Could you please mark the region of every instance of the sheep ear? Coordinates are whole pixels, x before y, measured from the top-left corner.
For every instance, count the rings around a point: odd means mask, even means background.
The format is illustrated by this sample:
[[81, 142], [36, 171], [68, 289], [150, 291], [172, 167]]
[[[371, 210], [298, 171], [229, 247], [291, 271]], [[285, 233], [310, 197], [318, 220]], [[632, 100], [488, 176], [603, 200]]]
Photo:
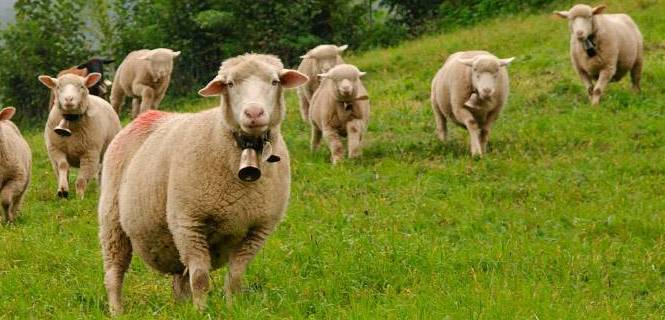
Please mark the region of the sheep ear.
[[569, 12], [567, 11], [556, 11], [553, 13], [560, 17], [566, 19], [569, 17]]
[[58, 80], [49, 76], [45, 75], [42, 75], [38, 77], [38, 80], [47, 87], [51, 89], [55, 88], [57, 86], [58, 82]]
[[457, 60], [458, 62], [470, 67], [472, 67], [474, 62], [474, 59], [468, 59], [458, 58]]
[[115, 60], [113, 59], [101, 59], [102, 64], [107, 64], [115, 62]]
[[360, 78], [366, 75], [368, 73], [364, 72], [359, 72], [359, 76]]
[[204, 97], [219, 96], [222, 94], [226, 87], [226, 84], [222, 76], [219, 75], [209, 82], [205, 87], [198, 91], [198, 94]]
[[499, 65], [502, 67], [509, 65], [515, 58], [516, 57], [510, 57], [512, 58], [500, 59], [499, 60]]
[[306, 59], [310, 58], [310, 56], [306, 54], [299, 57], [302, 59]]
[[99, 73], [98, 73], [94, 72], [96, 73], [91, 73], [86, 76], [84, 80], [84, 83], [86, 87], [91, 87], [95, 85], [102, 77], [103, 76]]
[[301, 86], [305, 84], [309, 81], [309, 77], [295, 70], [289, 69], [282, 69], [279, 74], [280, 81], [283, 88], [296, 88]]
[[87, 69], [87, 63], [83, 63], [85, 64], [81, 64], [76, 67], [76, 68], [81, 70], [86, 69]]
[[7, 107], [5, 108], [0, 110], [0, 121], [9, 120], [13, 117], [16, 111], [17, 110], [13, 107]]
[[181, 53], [181, 51], [176, 51], [172, 52], [172, 54], [173, 58], [177, 58]]
[[348, 48], [348, 45], [344, 45], [337, 47], [337, 49], [338, 53], [342, 53], [344, 51]]
[[599, 14], [603, 12], [606, 8], [606, 6], [604, 5], [599, 5], [595, 7], [592, 10], [593, 15]]
[[329, 73], [320, 73], [322, 74], [317, 74], [317, 78], [320, 80], [326, 79], [329, 78]]

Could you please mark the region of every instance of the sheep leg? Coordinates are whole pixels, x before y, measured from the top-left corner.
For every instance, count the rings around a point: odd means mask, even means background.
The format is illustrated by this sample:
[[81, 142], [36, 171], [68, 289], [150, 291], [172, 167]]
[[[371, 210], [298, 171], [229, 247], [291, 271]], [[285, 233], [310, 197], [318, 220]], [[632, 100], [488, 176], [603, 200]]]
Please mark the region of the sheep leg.
[[343, 159], [344, 150], [343, 149], [343, 144], [340, 136], [334, 128], [324, 127], [322, 131], [323, 131], [323, 136], [326, 140], [329, 146], [331, 153], [331, 160], [333, 165], [337, 164], [337, 163]]
[[80, 163], [81, 162], [79, 174], [76, 181], [76, 190], [77, 196], [81, 199], [83, 199], [85, 190], [88, 183], [99, 171], [99, 162], [100, 156], [98, 152], [89, 152], [81, 157]]
[[641, 58], [638, 58], [638, 59], [631, 70], [631, 77], [632, 87], [635, 92], [639, 93], [641, 90], [640, 84], [643, 62]]
[[315, 151], [319, 149], [322, 136], [322, 132], [317, 126], [312, 123], [311, 128], [311, 151]]
[[131, 243], [128, 237], [122, 229], [119, 220], [118, 206], [117, 203], [113, 203], [110, 210], [105, 214], [100, 214], [100, 238], [102, 246], [103, 263], [105, 272], [104, 279], [104, 284], [108, 295], [110, 311], [112, 315], [118, 315], [123, 312], [121, 296], [122, 287], [124, 279], [124, 275], [128, 269], [132, 258], [132, 248]]
[[471, 113], [467, 110], [460, 106], [459, 108], [453, 108], [454, 115], [460, 122], [464, 124], [467, 129], [469, 133], [470, 139], [470, 148], [472, 156], [482, 156], [483, 151], [482, 150], [480, 137], [481, 131], [479, 125], [477, 121]]
[[258, 229], [250, 230], [241, 243], [231, 253], [229, 259], [229, 270], [225, 278], [224, 288], [225, 298], [228, 305], [232, 305], [232, 296], [241, 290], [243, 276], [249, 264], [263, 246], [272, 229], [270, 228], [260, 228]]
[[2, 207], [4, 219], [7, 223], [11, 223], [13, 220], [13, 214], [12, 216], [13, 205], [12, 197], [13, 188], [8, 184], [5, 185], [0, 193], [0, 203]]
[[307, 94], [301, 91], [303, 90], [299, 90], [298, 95], [300, 106], [300, 111], [303, 121], [309, 121], [309, 111], [310, 105], [309, 98], [305, 95]]
[[135, 118], [140, 112], [140, 105], [141, 101], [140, 98], [136, 97], [135, 97], [133, 98], [132, 99], [132, 116]]
[[117, 85], [112, 86], [111, 91], [110, 101], [113, 108], [116, 112], [116, 113], [120, 114], [121, 110], [123, 104], [125, 99], [125, 95], [119, 84], [115, 84]]
[[354, 158], [359, 157], [362, 153], [362, 146], [363, 124], [362, 120], [357, 119], [347, 122], [348, 142], [348, 148], [349, 158]]
[[593, 90], [593, 94], [591, 100], [592, 105], [596, 106], [599, 104], [601, 96], [604, 92], [607, 85], [615, 74], [615, 69], [610, 67], [605, 69], [600, 72], [598, 81], [597, 81], [596, 85]]
[[[146, 112], [154, 107], [155, 95], [155, 90], [147, 86], [142, 86], [141, 91], [141, 96], [140, 113]], [[134, 115], [138, 117], [138, 114]]]
[[174, 297], [177, 302], [181, 302], [191, 298], [192, 293], [191, 292], [189, 281], [190, 281], [188, 274], [174, 274], [172, 284]]
[[[189, 280], [193, 303], [199, 311], [203, 311], [206, 306], [206, 302], [207, 294], [210, 288], [209, 279], [209, 274], [211, 267], [211, 260], [205, 236], [191, 229], [193, 227], [190, 221], [183, 224], [174, 221], [171, 229], [175, 243], [181, 258], [182, 263], [186, 266], [189, 273]], [[167, 212], [167, 217], [172, 215]]]
[[432, 108], [436, 125], [436, 132], [437, 136], [440, 141], [445, 142], [447, 138], [447, 120], [439, 108], [437, 104], [433, 101], [432, 104]]
[[66, 155], [60, 151], [56, 149], [49, 150], [53, 164], [55, 173], [58, 181], [58, 185], [57, 196], [60, 198], [68, 198], [69, 190], [68, 173], [69, 169], [69, 165], [66, 158]]

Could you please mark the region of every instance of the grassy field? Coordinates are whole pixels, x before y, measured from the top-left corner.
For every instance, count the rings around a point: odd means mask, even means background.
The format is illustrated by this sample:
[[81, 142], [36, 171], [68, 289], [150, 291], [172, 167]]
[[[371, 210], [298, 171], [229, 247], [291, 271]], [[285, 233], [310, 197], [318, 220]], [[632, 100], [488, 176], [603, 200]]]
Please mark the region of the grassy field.
[[[646, 61], [642, 95], [631, 93], [628, 79], [611, 85], [599, 109], [591, 107], [569, 61], [567, 24], [548, 15], [521, 15], [490, 21], [472, 28], [413, 41], [391, 49], [370, 52], [347, 59], [369, 73], [365, 81], [371, 96], [372, 116], [364, 157], [332, 168], [326, 149], [312, 155], [308, 148], [309, 127], [300, 121], [293, 92], [289, 94], [289, 116], [284, 126], [292, 157], [293, 179], [292, 196], [287, 217], [247, 271], [247, 290], [232, 308], [225, 308], [221, 292], [224, 270], [215, 271], [209, 311], [199, 315], [190, 304], [176, 305], [171, 297], [170, 279], [148, 269], [138, 258], [134, 260], [124, 286], [126, 318], [339, 319], [581, 319], [665, 318], [665, 61], [665, 2], [656, 0], [626, 1], [608, 0], [608, 12], [628, 11], [641, 27], [646, 39]], [[96, 223], [96, 184], [85, 200], [55, 200], [56, 185], [39, 128], [24, 131], [34, 153], [33, 181], [18, 223], [0, 227], [0, 319], [27, 318], [103, 318], [107, 309]], [[517, 56], [510, 68], [512, 90], [508, 105], [490, 137], [490, 153], [480, 161], [469, 156], [466, 131], [452, 127], [452, 140], [442, 145], [435, 137], [429, 98], [430, 80], [448, 54], [465, 49], [486, 49], [502, 57]], [[194, 111], [215, 106], [216, 100], [201, 99], [169, 109]]]

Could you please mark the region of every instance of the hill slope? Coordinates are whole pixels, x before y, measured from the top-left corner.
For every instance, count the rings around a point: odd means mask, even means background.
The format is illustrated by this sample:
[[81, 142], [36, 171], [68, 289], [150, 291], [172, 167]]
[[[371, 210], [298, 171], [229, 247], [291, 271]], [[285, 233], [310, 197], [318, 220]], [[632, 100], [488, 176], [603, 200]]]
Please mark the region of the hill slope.
[[[286, 219], [248, 270], [246, 281], [249, 289], [230, 310], [224, 307], [221, 291], [223, 271], [216, 271], [208, 316], [238, 319], [273, 318], [476, 318], [662, 318], [665, 314], [665, 197], [664, 125], [665, 77], [665, 2], [652, 0], [622, 1], [607, 1], [609, 12], [629, 11], [646, 36], [646, 62], [641, 96], [631, 93], [628, 79], [611, 85], [600, 108], [591, 108], [568, 59], [567, 23], [545, 15], [516, 15], [450, 34], [423, 38], [391, 49], [373, 51], [347, 59], [369, 73], [365, 83], [370, 93], [373, 113], [364, 158], [330, 167], [327, 150], [312, 154], [308, 148], [309, 127], [300, 121], [293, 93], [289, 95], [289, 115], [284, 127], [293, 159], [292, 199]], [[96, 223], [96, 189], [87, 200], [55, 201], [55, 182], [39, 132], [26, 132], [34, 153], [33, 183], [17, 225], [0, 227], [0, 318], [47, 318], [102, 317], [107, 309]], [[469, 158], [465, 131], [452, 127], [452, 140], [444, 145], [435, 138], [428, 91], [431, 78], [449, 53], [465, 49], [486, 49], [502, 57], [517, 56], [510, 68], [512, 91], [509, 102], [490, 139], [490, 153], [479, 162]], [[170, 280], [149, 270], [139, 259], [135, 259], [124, 285], [126, 317], [190, 318], [199, 316], [189, 304], [175, 305], [170, 294]], [[216, 101], [202, 99], [185, 106], [170, 106], [191, 111], [214, 106]]]

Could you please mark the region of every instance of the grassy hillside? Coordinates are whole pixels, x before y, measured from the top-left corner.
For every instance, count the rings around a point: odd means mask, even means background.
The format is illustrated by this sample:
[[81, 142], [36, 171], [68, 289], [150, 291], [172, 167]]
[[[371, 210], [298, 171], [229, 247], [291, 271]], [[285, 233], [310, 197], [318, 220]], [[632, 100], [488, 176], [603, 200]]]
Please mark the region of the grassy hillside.
[[[646, 58], [642, 95], [631, 93], [628, 79], [611, 85], [600, 108], [591, 108], [568, 59], [568, 30], [565, 22], [546, 15], [520, 15], [493, 21], [451, 34], [428, 37], [391, 49], [370, 52], [347, 59], [369, 73], [365, 81], [371, 96], [372, 116], [364, 157], [332, 168], [327, 151], [309, 153], [309, 127], [300, 121], [293, 92], [289, 96], [289, 115], [284, 127], [292, 158], [293, 177], [292, 198], [286, 219], [248, 270], [246, 281], [248, 290], [230, 310], [224, 306], [222, 294], [223, 270], [214, 273], [209, 312], [200, 316], [189, 304], [175, 305], [170, 292], [170, 279], [148, 269], [138, 258], [134, 260], [124, 286], [126, 319], [154, 317], [164, 319], [218, 318], [247, 319], [265, 318], [360, 319], [380, 318], [493, 319], [665, 318], [665, 118], [665, 2], [654, 0], [626, 1], [608, 0], [608, 12], [629, 11], [646, 36]], [[39, 131], [26, 131], [34, 156], [33, 182], [17, 225], [0, 227], [0, 318], [101, 318], [107, 314], [96, 218], [96, 186], [85, 200], [57, 201], [55, 195], [56, 185]], [[452, 140], [444, 145], [436, 139], [429, 101], [429, 82], [447, 55], [464, 49], [487, 49], [502, 57], [517, 56], [510, 68], [512, 94], [490, 140], [490, 153], [480, 161], [471, 159], [468, 151], [466, 131], [452, 127]], [[216, 100], [199, 100], [169, 108], [192, 111], [215, 106]]]

